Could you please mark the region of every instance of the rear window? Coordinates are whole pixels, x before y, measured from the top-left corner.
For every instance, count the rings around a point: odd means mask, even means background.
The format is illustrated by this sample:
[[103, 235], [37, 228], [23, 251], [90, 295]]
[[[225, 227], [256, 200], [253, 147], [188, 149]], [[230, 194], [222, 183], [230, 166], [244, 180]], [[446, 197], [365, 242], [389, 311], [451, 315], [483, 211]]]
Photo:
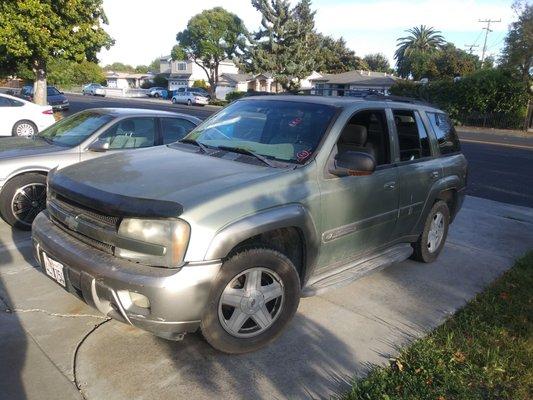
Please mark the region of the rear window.
[[430, 121], [431, 126], [437, 138], [438, 146], [442, 155], [451, 154], [460, 151], [460, 143], [454, 127], [448, 116], [443, 113], [427, 112], [427, 116]]

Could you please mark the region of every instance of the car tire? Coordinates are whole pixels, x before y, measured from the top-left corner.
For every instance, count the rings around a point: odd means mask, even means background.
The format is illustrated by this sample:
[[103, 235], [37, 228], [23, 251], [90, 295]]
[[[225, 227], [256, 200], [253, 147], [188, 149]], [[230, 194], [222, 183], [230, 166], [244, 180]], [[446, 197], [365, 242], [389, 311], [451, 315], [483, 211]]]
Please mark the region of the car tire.
[[192, 104], [191, 100], [189, 100], [191, 99], [187, 100], [187, 106], [191, 106]]
[[435, 261], [444, 246], [447, 237], [450, 220], [450, 211], [445, 201], [437, 201], [430, 210], [424, 224], [424, 229], [417, 242], [412, 244], [414, 251], [411, 258], [417, 261], [428, 263]]
[[[38, 173], [27, 173], [13, 178], [6, 183], [0, 193], [0, 213], [5, 221], [13, 227], [25, 230], [31, 230], [31, 223], [37, 214], [45, 208], [46, 204], [46, 176]], [[27, 208], [25, 207], [29, 207], [28, 211], [17, 215], [17, 211]], [[23, 195], [20, 191], [24, 191], [27, 196]]]
[[159, 98], [160, 97], [159, 93], [155, 93], [154, 96], [154, 98]]
[[[207, 307], [201, 322], [201, 332], [208, 343], [217, 350], [230, 354], [237, 354], [255, 351], [263, 347], [278, 337], [294, 315], [298, 307], [300, 298], [300, 279], [295, 267], [287, 257], [279, 252], [266, 248], [252, 248], [240, 252], [232, 256], [224, 262], [214, 284]], [[238, 306], [228, 305], [226, 298]], [[271, 285], [269, 290], [265, 284]]]
[[177, 101], [173, 96], [171, 100], [172, 104], [177, 104]]
[[12, 136], [15, 136], [28, 137], [38, 133], [38, 130], [36, 126], [33, 122], [26, 120], [22, 120], [15, 123], [12, 129]]

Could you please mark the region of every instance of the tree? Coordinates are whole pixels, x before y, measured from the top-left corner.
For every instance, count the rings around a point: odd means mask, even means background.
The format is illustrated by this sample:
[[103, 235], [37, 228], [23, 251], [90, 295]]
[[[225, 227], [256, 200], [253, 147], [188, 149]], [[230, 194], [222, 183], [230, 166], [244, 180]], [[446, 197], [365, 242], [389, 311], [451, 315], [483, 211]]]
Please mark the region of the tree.
[[0, 5], [0, 63], [11, 68], [15, 65], [25, 65], [32, 69], [35, 79], [35, 101], [40, 104], [46, 104], [46, 84], [48, 64], [51, 60], [60, 59], [72, 60], [77, 62], [88, 61], [97, 62], [96, 54], [102, 47], [109, 48], [114, 42], [101, 26], [108, 23], [102, 7], [102, 0], [1, 0]]
[[132, 73], [136, 70], [133, 66], [119, 62], [115, 62], [107, 65], [102, 68], [106, 71], [121, 72]]
[[392, 73], [392, 68], [391, 70], [390, 64], [386, 56], [381, 53], [375, 53], [371, 54], [367, 54], [362, 60], [367, 64], [370, 71], [382, 72], [387, 73]]
[[176, 37], [178, 44], [172, 49], [171, 56], [173, 60], [191, 59], [205, 71], [210, 85], [210, 90], [214, 91], [218, 83], [218, 76], [219, 66], [222, 61], [237, 56], [239, 49], [244, 47], [246, 31], [244, 24], [240, 18], [220, 7], [215, 7], [194, 16], [190, 19], [185, 30], [178, 33]]
[[315, 42], [311, 46], [316, 54], [314, 70], [325, 73], [339, 73], [354, 70], [368, 70], [368, 66], [366, 62], [359, 57], [355, 55], [355, 52], [347, 47], [346, 42], [343, 38], [335, 39], [331, 37], [320, 34], [315, 34], [314, 37]]
[[314, 18], [315, 12], [311, 10], [311, 0], [300, 0], [293, 8], [288, 0], [252, 0], [252, 4], [262, 15], [261, 28], [250, 37], [251, 43], [242, 61], [249, 72], [258, 73], [270, 72], [278, 83], [286, 90], [293, 90], [298, 88], [301, 80], [308, 76], [314, 69], [316, 62], [316, 39], [314, 29]]
[[500, 62], [502, 66], [515, 70], [520, 74], [521, 79], [525, 81], [529, 80], [533, 69], [533, 5], [526, 2], [517, 1], [512, 5], [518, 15], [518, 19], [510, 25], [508, 34], [505, 39], [504, 47], [501, 55]]
[[101, 67], [95, 63], [87, 61], [78, 62], [61, 59], [51, 60], [48, 65], [48, 75], [47, 79], [50, 84], [66, 87], [76, 85], [80, 85], [91, 82], [102, 83], [105, 81], [105, 76]]
[[478, 56], [470, 54], [463, 50], [456, 48], [452, 43], [448, 43], [439, 50], [433, 54], [430, 61], [425, 74], [424, 75], [429, 78], [440, 79], [450, 79], [455, 77], [462, 76], [472, 73], [481, 67], [481, 63]]
[[397, 62], [397, 69], [400, 76], [406, 78], [412, 75], [414, 79], [420, 79], [423, 72], [426, 69], [432, 55], [441, 48], [445, 42], [443, 36], [436, 30], [432, 27], [422, 26], [412, 28], [406, 31], [409, 35], [398, 39], [398, 47], [394, 56]]

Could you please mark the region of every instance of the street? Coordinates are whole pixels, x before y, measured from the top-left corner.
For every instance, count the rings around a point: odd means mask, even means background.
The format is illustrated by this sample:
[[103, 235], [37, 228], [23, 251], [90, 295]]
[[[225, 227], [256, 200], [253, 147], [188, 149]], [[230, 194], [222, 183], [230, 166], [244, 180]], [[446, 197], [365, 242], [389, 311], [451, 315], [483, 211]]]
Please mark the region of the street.
[[[493, 135], [480, 132], [470, 132], [464, 134], [460, 132], [460, 137], [462, 141], [462, 149], [469, 162], [469, 176], [467, 194], [475, 196], [512, 204], [533, 207], [533, 135], [527, 138], [499, 135]], [[68, 95], [71, 108], [66, 114], [67, 115], [89, 108], [100, 107], [121, 107], [148, 108], [187, 113], [203, 119], [215, 112], [220, 108], [209, 106], [203, 107], [179, 105], [173, 105], [169, 101], [146, 99], [130, 99], [108, 98], [74, 95]]]

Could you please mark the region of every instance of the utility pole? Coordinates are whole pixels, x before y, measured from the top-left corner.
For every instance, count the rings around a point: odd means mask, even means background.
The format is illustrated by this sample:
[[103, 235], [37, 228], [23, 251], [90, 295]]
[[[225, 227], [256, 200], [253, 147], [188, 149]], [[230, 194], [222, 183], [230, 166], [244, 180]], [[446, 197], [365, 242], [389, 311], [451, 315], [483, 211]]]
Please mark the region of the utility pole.
[[469, 54], [472, 54], [473, 52], [473, 48], [478, 47], [480, 46], [476, 44], [465, 44], [464, 46], [469, 49], [468, 50]]
[[501, 22], [501, 19], [496, 20], [486, 19], [484, 20], [477, 20], [481, 23], [487, 23], [486, 27], [481, 28], [485, 30], [486, 30], [485, 35], [484, 43], [482, 51], [481, 64], [482, 67], [484, 63], [486, 49], [488, 34], [493, 31], [489, 28], [491, 23], [496, 23]]

